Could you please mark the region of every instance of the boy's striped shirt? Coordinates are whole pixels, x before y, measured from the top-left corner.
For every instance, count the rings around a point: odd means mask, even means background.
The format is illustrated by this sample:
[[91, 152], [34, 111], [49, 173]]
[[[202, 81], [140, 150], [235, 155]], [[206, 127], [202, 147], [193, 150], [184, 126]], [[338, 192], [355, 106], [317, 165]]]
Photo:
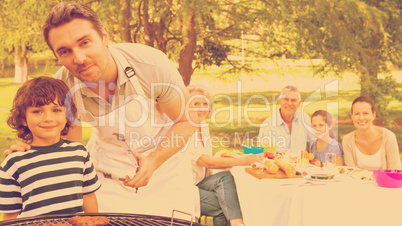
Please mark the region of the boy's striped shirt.
[[61, 139], [59, 142], [53, 145], [44, 147], [33, 147], [29, 150], [25, 152], [16, 152], [9, 155], [2, 163], [0, 169], [0, 212], [11, 213], [22, 211], [18, 217], [25, 217], [42, 215], [57, 214], [76, 213], [83, 212], [83, 194], [91, 193], [99, 189], [100, 185], [89, 154], [82, 144]]

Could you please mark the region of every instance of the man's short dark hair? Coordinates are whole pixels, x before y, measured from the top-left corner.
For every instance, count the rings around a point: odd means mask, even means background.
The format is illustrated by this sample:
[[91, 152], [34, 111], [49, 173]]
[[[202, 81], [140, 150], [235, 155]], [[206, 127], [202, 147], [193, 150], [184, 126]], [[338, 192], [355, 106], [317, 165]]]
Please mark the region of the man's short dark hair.
[[84, 19], [90, 21], [99, 35], [102, 36], [102, 32], [104, 27], [100, 19], [96, 13], [88, 6], [72, 2], [61, 2], [53, 7], [48, 15], [42, 28], [44, 38], [49, 47], [54, 51], [49, 41], [49, 33], [52, 28], [56, 28], [75, 19], [79, 18], [80, 19]]

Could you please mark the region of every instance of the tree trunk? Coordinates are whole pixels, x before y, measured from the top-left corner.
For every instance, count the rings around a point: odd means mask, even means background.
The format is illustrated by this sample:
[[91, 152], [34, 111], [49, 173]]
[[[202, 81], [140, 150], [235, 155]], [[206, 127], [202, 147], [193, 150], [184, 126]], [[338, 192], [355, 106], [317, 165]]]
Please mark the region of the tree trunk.
[[28, 67], [27, 62], [28, 62], [25, 51], [23, 51], [21, 46], [17, 46], [19, 47], [16, 47], [15, 60], [15, 72], [14, 83], [23, 83], [27, 81], [28, 75]]
[[[162, 19], [158, 24], [157, 29], [155, 29], [155, 36], [157, 44], [158, 49], [165, 53], [167, 53], [167, 45], [168, 41], [164, 36], [165, 33], [167, 29], [166, 30], [166, 25], [164, 21]], [[165, 15], [163, 18], [167, 18], [169, 16], [166, 12]]]
[[183, 42], [179, 60], [179, 66], [178, 70], [183, 78], [184, 83], [187, 87], [189, 85], [191, 80], [191, 76], [193, 72], [193, 67], [192, 65], [196, 48], [196, 42], [195, 19], [195, 13], [194, 9], [190, 8], [189, 7], [188, 12], [183, 18]]
[[370, 53], [369, 53], [366, 65], [368, 65], [367, 71], [362, 73], [361, 80], [361, 95], [364, 96], [369, 96], [373, 98], [374, 100], [376, 94], [375, 91], [377, 91], [372, 89], [377, 85], [375, 84], [370, 84], [377, 81], [378, 79], [378, 63], [377, 50], [374, 48], [370, 48]]
[[122, 42], [129, 42], [129, 43], [133, 42], [132, 39], [131, 35], [130, 22], [132, 20], [131, 15], [130, 4], [130, 0], [121, 0], [119, 1], [120, 5], [120, 10], [122, 13], [122, 17], [120, 21], [120, 33], [122, 40]]
[[154, 26], [149, 20], [149, 2], [148, 0], [144, 0], [143, 3], [142, 12], [143, 16], [144, 28], [144, 36], [145, 44], [152, 47], [154, 46], [155, 35], [155, 31]]

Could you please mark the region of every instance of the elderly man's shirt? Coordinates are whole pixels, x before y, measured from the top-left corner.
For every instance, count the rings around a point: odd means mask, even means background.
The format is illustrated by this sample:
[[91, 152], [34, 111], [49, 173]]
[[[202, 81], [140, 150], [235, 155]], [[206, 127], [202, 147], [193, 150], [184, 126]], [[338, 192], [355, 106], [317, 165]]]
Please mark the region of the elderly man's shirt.
[[293, 118], [290, 132], [287, 125], [282, 118], [280, 112], [279, 108], [272, 116], [268, 118], [261, 124], [260, 128], [259, 137], [259, 141], [264, 144], [270, 144], [275, 146], [276, 150], [282, 150], [287, 149], [292, 152], [296, 153], [301, 150], [306, 150], [306, 143], [316, 139], [314, 139], [312, 134], [308, 132], [308, 128], [311, 128], [311, 120], [307, 113], [297, 110]]

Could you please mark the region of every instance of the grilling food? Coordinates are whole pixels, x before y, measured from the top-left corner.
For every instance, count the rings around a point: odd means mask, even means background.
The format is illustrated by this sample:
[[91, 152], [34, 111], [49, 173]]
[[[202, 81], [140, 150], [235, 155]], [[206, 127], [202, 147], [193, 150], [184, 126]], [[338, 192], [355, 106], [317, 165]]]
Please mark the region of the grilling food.
[[66, 223], [44, 223], [46, 224], [38, 225], [39, 226], [70, 226], [70, 224]]
[[70, 223], [74, 226], [105, 226], [109, 224], [109, 220], [107, 217], [103, 216], [75, 216], [70, 219]]

